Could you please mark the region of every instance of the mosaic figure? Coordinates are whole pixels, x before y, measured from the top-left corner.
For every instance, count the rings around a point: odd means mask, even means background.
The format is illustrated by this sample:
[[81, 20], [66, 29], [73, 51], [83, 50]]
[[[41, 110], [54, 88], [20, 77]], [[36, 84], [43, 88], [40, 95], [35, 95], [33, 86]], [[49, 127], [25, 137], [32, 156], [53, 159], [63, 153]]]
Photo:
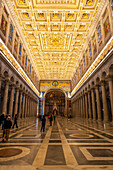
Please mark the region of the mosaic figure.
[[89, 45], [89, 52], [91, 58], [92, 54], [91, 43]]
[[22, 62], [23, 66], [25, 63], [25, 49], [23, 49]]
[[26, 55], [25, 62], [25, 66], [27, 66], [27, 57]]
[[97, 28], [98, 40], [99, 45], [100, 44], [102, 39], [102, 35], [100, 23], [99, 23]]
[[1, 27], [1, 31], [3, 32], [4, 36], [6, 36], [7, 24], [7, 22], [4, 16], [2, 14]]
[[97, 51], [96, 40], [96, 39], [93, 41], [93, 50], [94, 56]]
[[81, 65], [79, 65], [79, 70], [81, 75]]
[[13, 27], [11, 23], [10, 25], [9, 36], [8, 41], [10, 45], [12, 45], [13, 33]]
[[86, 65], [85, 60], [85, 56], [83, 56], [83, 63], [85, 68], [85, 63]]
[[109, 17], [107, 17], [106, 21], [105, 21], [104, 26], [105, 38], [110, 31], [110, 28]]
[[30, 74], [31, 72], [31, 63], [30, 65]]
[[24, 65], [25, 60], [25, 56], [23, 56], [22, 59], [22, 64]]
[[14, 49], [17, 54], [18, 44], [18, 36], [16, 32], [16, 36], [14, 44]]

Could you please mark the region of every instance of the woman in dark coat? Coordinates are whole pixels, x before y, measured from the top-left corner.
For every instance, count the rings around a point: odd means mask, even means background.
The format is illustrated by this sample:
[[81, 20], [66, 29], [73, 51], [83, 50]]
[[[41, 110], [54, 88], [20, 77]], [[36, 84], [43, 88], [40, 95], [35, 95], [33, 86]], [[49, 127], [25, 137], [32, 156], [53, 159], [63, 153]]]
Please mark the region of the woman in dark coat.
[[4, 121], [4, 133], [2, 141], [3, 143], [5, 138], [6, 138], [6, 142], [8, 142], [9, 135], [10, 131], [10, 129], [12, 125], [11, 117], [10, 116], [6, 117], [6, 119]]
[[45, 130], [46, 119], [44, 115], [43, 116], [41, 120], [42, 121], [41, 130], [42, 131], [44, 132]]
[[49, 118], [50, 122], [50, 126], [52, 126], [52, 123], [53, 119], [52, 114]]

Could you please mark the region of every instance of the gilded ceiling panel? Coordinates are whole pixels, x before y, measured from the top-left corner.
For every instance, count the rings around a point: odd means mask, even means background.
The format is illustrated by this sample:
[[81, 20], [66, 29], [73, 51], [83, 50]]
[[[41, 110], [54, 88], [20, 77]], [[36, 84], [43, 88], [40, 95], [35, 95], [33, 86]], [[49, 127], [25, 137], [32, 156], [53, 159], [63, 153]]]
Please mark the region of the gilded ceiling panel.
[[86, 39], [98, 9], [102, 0], [44, 0], [11, 0], [11, 2], [15, 12], [15, 14], [18, 20], [24, 36], [30, 50], [33, 59], [35, 63], [36, 67], [41, 79], [71, 79], [73, 73], [75, 69], [76, 63], [79, 58]]

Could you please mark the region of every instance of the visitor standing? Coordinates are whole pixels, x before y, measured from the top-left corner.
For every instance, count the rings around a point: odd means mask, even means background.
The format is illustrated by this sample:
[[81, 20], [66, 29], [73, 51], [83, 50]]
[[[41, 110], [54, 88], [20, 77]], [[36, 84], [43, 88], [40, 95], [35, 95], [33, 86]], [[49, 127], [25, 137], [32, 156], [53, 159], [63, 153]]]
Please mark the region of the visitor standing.
[[14, 128], [15, 124], [17, 129], [18, 127], [17, 122], [18, 116], [17, 118], [17, 114], [15, 114], [13, 127], [11, 128]]
[[43, 116], [41, 120], [42, 124], [41, 125], [41, 131], [43, 131], [44, 133], [45, 129], [46, 119], [44, 115]]
[[51, 113], [51, 116], [49, 118], [50, 122], [50, 126], [52, 126], [52, 124], [53, 118]]
[[6, 138], [6, 142], [8, 142], [9, 135], [11, 126], [12, 126], [11, 117], [10, 116], [6, 116], [6, 119], [4, 121], [4, 130], [5, 134], [4, 132], [2, 141], [3, 143]]

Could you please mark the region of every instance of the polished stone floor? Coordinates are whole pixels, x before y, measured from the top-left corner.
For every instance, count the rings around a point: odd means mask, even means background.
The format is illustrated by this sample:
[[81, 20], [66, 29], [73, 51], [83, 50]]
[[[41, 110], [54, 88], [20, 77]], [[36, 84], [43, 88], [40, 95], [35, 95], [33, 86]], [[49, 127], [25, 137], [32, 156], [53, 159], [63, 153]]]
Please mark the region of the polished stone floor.
[[[113, 170], [113, 128], [112, 124], [110, 125], [106, 125], [95, 122], [95, 123], [90, 121], [83, 122], [80, 120], [75, 120], [73, 119], [69, 120], [63, 117], [57, 117], [56, 121], [54, 122], [52, 126], [49, 126], [49, 122], [47, 118], [46, 128], [46, 132], [40, 132], [40, 128], [41, 124], [38, 119], [35, 120], [30, 118], [30, 120], [22, 121], [18, 123], [19, 127], [18, 129], [11, 129], [10, 137], [8, 143], [2, 143], [0, 140], [0, 170], [46, 170], [77, 170], [81, 169], [86, 170], [86, 169], [90, 170], [95, 169], [97, 170], [100, 169], [104, 169]], [[0, 131], [0, 137], [2, 137], [2, 131]]]

